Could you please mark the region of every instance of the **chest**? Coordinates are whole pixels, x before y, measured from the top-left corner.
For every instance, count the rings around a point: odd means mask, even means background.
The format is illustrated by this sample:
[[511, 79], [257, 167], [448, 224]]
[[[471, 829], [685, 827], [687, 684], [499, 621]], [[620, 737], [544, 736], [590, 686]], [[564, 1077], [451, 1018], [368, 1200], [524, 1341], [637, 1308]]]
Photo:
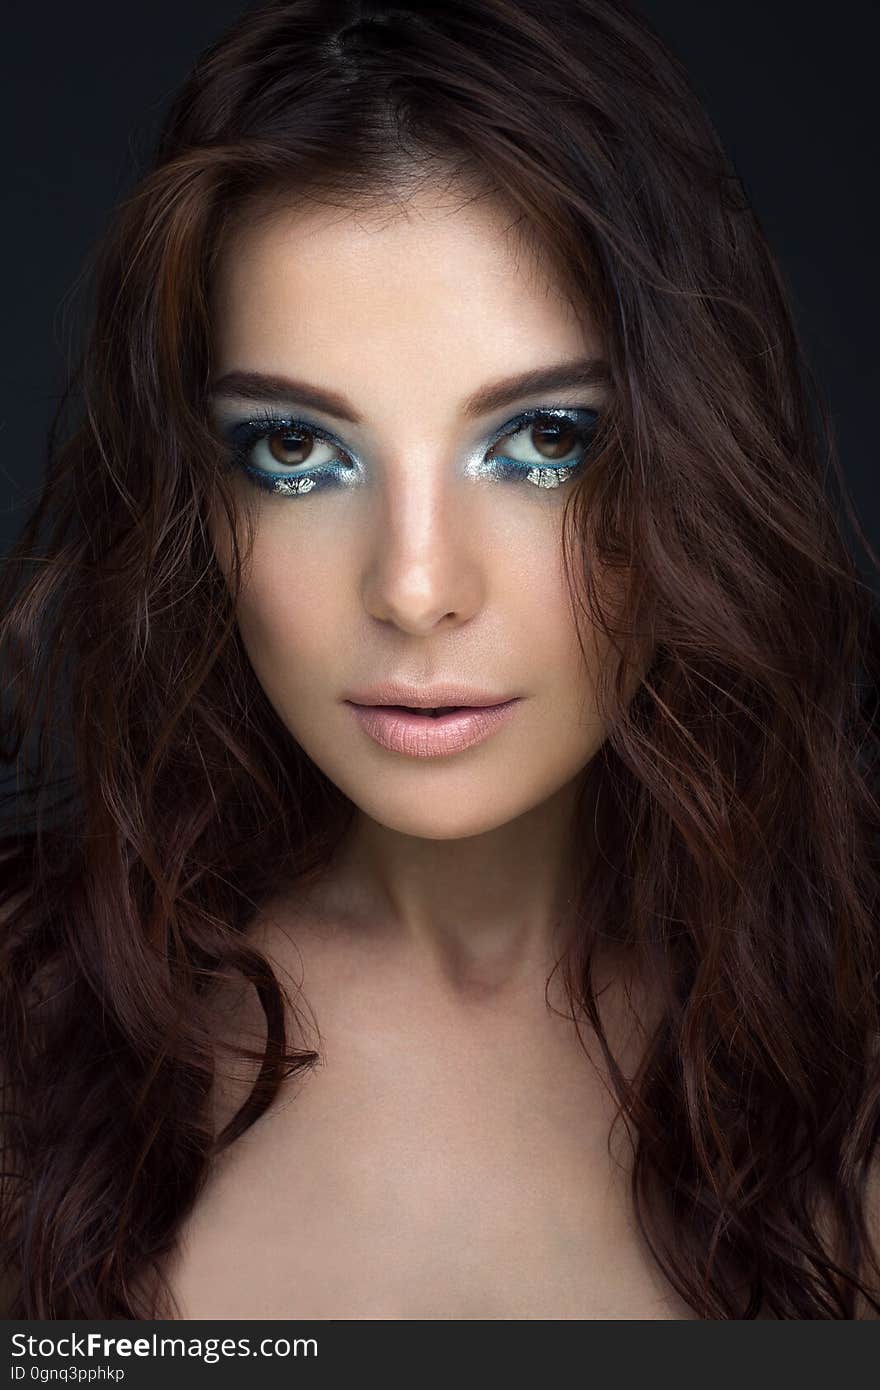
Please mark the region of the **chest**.
[[534, 1036], [511, 1027], [490, 1039], [428, 1029], [413, 1019], [377, 1020], [336, 1021], [322, 1039], [323, 1063], [302, 1079], [294, 1080], [266, 1116], [219, 1157], [207, 1185], [183, 1228], [169, 1278], [185, 1317], [302, 1319], [509, 1319], [678, 1318], [693, 1316], [662, 1277], [639, 1235], [630, 1207], [628, 1145], [608, 1141], [614, 1106], [588, 1060], [560, 1031], [536, 1046]]

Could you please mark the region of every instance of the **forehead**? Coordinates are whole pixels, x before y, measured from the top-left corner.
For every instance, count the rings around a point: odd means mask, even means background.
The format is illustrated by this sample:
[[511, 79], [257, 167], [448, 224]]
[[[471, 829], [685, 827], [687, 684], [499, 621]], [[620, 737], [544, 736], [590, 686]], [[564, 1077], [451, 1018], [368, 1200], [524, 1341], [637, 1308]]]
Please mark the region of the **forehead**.
[[548, 260], [521, 231], [511, 210], [485, 197], [464, 201], [430, 189], [383, 208], [343, 209], [317, 204], [280, 207], [240, 221], [219, 257], [212, 299], [218, 367], [272, 371], [305, 364], [325, 376], [383, 377], [382, 367], [407, 377], [430, 375], [437, 389], [461, 374], [472, 387], [474, 370], [489, 377], [601, 348], [594, 326], [573, 308], [564, 289], [551, 273]]

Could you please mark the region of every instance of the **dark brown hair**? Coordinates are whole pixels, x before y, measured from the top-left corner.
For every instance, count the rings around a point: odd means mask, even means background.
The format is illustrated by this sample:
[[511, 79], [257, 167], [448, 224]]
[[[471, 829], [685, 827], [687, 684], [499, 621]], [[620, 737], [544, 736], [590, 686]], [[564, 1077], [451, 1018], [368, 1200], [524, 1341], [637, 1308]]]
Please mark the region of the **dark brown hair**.
[[[346, 0], [292, 0], [251, 11], [202, 55], [171, 106], [152, 167], [117, 208], [96, 255], [92, 321], [52, 429], [44, 488], [1, 574], [2, 753], [16, 768], [15, 818], [2, 842], [2, 1257], [16, 1288], [12, 1317], [139, 1317], [135, 1281], [159, 1268], [216, 1155], [264, 1112], [286, 1077], [319, 1058], [285, 1034], [285, 994], [246, 929], [282, 873], [299, 882], [319, 873], [354, 809], [297, 745], [259, 686], [235, 629], [235, 601], [252, 539], [208, 415], [211, 278], [229, 230], [280, 198], [383, 204], [430, 178], [502, 200], [603, 334], [614, 387], [587, 471], [565, 503], [565, 562], [576, 606], [644, 668], [631, 701], [611, 675], [598, 690], [609, 736], [585, 771], [579, 821], [584, 851], [578, 935], [564, 968], [572, 1002], [595, 1026], [635, 1151], [631, 1193], [640, 1225], [669, 1280], [702, 1318], [851, 1318], [880, 1307], [868, 1207], [878, 1122], [877, 606], [843, 536], [841, 506], [876, 570], [846, 491], [827, 407], [797, 338], [784, 285], [759, 223], [681, 66], [639, 15], [615, 0], [434, 0], [390, 6]], [[627, 947], [660, 986], [665, 1005], [634, 1076], [625, 1076], [605, 1039], [590, 968], [599, 941]], [[269, 1032], [253, 1094], [219, 1135], [207, 1106], [220, 1058], [212, 1000], [227, 977], [254, 985]], [[204, 525], [209, 505], [225, 512], [235, 543], [232, 585], [222, 579]], [[599, 569], [627, 576], [623, 611], [604, 611]]]

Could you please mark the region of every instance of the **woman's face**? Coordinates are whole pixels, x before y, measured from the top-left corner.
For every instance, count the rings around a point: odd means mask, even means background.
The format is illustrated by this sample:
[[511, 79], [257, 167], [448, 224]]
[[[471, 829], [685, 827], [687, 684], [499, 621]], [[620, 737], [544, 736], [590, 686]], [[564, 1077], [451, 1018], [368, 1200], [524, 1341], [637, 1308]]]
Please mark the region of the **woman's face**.
[[[589, 462], [581, 462], [608, 386], [585, 375], [584, 362], [602, 357], [602, 345], [511, 235], [504, 212], [484, 201], [458, 207], [435, 194], [421, 194], [383, 220], [313, 205], [246, 225], [226, 247], [216, 283], [214, 421], [239, 454], [235, 486], [256, 505], [256, 544], [238, 612], [241, 636], [257, 677], [282, 721], [312, 760], [369, 818], [407, 835], [437, 839], [467, 837], [505, 825], [570, 786], [604, 739], [592, 694], [595, 663], [608, 659], [601, 641], [586, 662], [579, 647], [562, 566], [563, 502]], [[425, 716], [378, 715], [370, 726], [402, 747], [376, 742], [352, 702], [378, 684], [397, 681], [427, 688], [453, 682], [513, 704], [482, 741], [467, 743], [468, 719], [444, 733]], [[509, 387], [511, 379], [568, 364], [571, 383]], [[211, 517], [211, 534], [225, 574], [230, 560], [225, 524]], [[242, 372], [276, 379], [273, 387], [237, 381]], [[270, 474], [282, 480], [276, 492], [260, 487]], [[537, 408], [561, 413], [535, 419]]]

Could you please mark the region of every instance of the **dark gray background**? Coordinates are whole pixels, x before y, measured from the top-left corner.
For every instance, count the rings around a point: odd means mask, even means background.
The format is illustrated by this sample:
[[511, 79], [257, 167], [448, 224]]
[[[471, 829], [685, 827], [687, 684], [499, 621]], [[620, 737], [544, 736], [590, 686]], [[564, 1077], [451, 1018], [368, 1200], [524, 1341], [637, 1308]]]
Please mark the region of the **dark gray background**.
[[[639, 6], [686, 64], [765, 227], [792, 292], [798, 324], [831, 405], [844, 468], [860, 519], [873, 546], [880, 547], [880, 489], [877, 482], [875, 409], [879, 394], [877, 256], [880, 227], [874, 191], [880, 159], [877, 110], [880, 9], [875, 0], [846, 0], [830, 8], [783, 0], [643, 0]], [[196, 56], [246, 5], [224, 0], [151, 0], [148, 5], [61, 4], [7, 4], [1, 64], [7, 115], [0, 125], [6, 198], [2, 229], [5, 333], [0, 375], [0, 548], [8, 549], [44, 473], [46, 428], [63, 379], [73, 325], [71, 293], [111, 206], [131, 185], [149, 153], [164, 107]]]

